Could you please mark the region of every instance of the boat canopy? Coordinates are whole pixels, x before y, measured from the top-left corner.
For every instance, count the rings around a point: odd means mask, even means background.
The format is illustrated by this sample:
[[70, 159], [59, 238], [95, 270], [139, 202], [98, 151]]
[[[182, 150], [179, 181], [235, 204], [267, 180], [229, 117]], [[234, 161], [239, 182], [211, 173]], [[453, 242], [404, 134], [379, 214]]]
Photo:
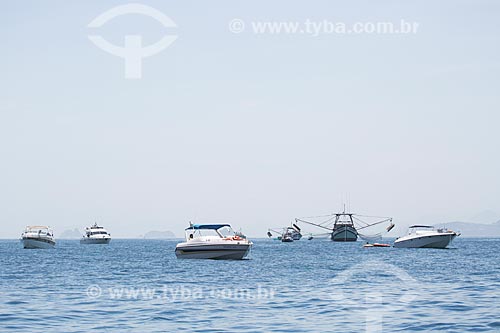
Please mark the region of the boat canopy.
[[217, 230], [224, 227], [232, 227], [228, 224], [211, 224], [203, 225], [199, 224], [195, 224], [185, 229], [188, 230], [193, 229], [197, 230], [206, 229]]
[[414, 226], [410, 226], [410, 228], [434, 228], [433, 226], [423, 225], [412, 225]]

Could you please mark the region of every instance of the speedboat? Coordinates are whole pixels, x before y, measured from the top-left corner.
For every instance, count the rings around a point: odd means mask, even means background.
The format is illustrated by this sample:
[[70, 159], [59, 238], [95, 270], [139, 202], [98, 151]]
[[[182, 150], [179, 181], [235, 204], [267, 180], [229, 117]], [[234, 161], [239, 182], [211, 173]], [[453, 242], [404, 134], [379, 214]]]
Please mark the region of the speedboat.
[[396, 239], [394, 243], [394, 247], [399, 248], [437, 248], [444, 249], [452, 242], [454, 238], [461, 234], [445, 228], [436, 229], [432, 226], [422, 225], [414, 225], [409, 228], [409, 234], [407, 235]]
[[175, 251], [177, 258], [192, 259], [230, 259], [237, 260], [242, 259], [247, 256], [253, 244], [252, 242], [237, 235], [229, 224], [192, 224], [185, 229], [186, 241], [181, 243], [177, 244]]
[[111, 240], [111, 236], [109, 232], [101, 226], [98, 226], [96, 222], [94, 225], [85, 229], [85, 234], [80, 241], [80, 244], [109, 244]]
[[40, 248], [44, 249], [49, 248], [54, 248], [55, 244], [55, 239], [52, 231], [49, 227], [45, 226], [27, 226], [25, 230], [21, 236], [21, 241], [25, 249], [29, 249]]

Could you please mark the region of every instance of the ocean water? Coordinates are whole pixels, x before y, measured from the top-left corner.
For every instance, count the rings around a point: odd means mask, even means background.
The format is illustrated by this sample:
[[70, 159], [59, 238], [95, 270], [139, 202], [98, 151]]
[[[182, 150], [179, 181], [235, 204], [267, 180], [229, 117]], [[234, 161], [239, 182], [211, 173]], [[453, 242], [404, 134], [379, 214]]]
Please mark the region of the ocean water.
[[500, 332], [500, 239], [474, 239], [458, 238], [448, 250], [430, 249], [363, 248], [361, 243], [336, 243], [325, 240], [301, 241], [290, 243], [256, 239], [249, 261], [177, 260], [174, 253], [176, 241], [147, 240], [113, 240], [110, 245], [80, 245], [78, 241], [59, 241], [55, 250], [24, 250], [17, 240], [0, 240], [1, 265], [0, 270], [0, 332], [87, 332], [91, 330], [117, 332], [161, 332], [182, 330], [196, 332], [314, 332], [338, 331], [342, 332], [385, 331]]

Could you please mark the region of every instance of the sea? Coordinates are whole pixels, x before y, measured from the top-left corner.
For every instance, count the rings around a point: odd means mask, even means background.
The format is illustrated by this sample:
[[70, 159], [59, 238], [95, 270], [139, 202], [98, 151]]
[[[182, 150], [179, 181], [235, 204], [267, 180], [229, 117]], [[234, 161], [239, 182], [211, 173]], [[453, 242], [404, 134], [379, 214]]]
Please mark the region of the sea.
[[338, 243], [327, 240], [302, 240], [287, 244], [268, 239], [255, 239], [249, 259], [240, 261], [186, 260], [177, 259], [174, 252], [177, 240], [157, 240], [115, 239], [108, 245], [81, 245], [76, 240], [58, 240], [55, 250], [24, 250], [18, 240], [0, 240], [0, 332], [204, 332], [456, 332], [500, 332], [500, 239], [474, 239], [458, 237], [448, 249], [363, 248], [363, 242]]

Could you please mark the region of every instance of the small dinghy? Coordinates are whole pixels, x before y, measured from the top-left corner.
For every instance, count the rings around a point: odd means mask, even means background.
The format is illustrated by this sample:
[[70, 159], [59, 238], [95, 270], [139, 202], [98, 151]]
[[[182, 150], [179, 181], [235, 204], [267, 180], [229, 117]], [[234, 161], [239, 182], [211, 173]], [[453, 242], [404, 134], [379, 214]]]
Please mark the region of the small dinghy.
[[372, 244], [368, 243], [363, 246], [363, 247], [367, 248], [372, 247], [388, 247], [392, 246], [390, 244], [378, 243], [374, 243]]

